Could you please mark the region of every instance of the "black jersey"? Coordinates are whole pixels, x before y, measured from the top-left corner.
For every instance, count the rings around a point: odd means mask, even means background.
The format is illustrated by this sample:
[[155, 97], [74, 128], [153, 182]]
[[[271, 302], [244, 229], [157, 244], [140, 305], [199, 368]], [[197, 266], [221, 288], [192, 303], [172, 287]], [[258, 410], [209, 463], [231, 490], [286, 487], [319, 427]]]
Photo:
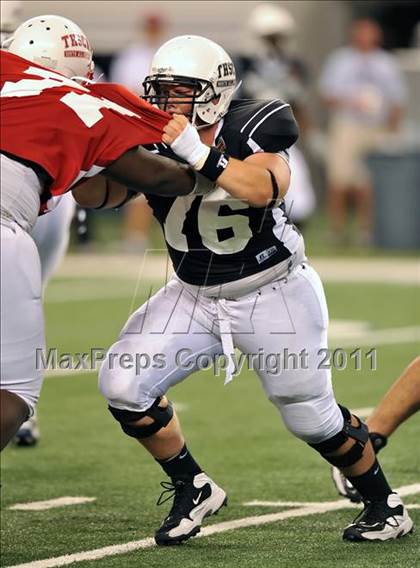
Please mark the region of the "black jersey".
[[[284, 204], [270, 208], [255, 208], [229, 195], [224, 189], [218, 187], [205, 196], [165, 197], [145, 195], [163, 229], [166, 242], [177, 275], [185, 282], [196, 285], [214, 285], [238, 280], [269, 268], [290, 257], [296, 250], [302, 237], [287, 217]], [[280, 153], [287, 160], [287, 150], [298, 138], [298, 129], [289, 105], [278, 100], [265, 101], [235, 100], [231, 104], [215, 140], [215, 145], [230, 156], [242, 160], [257, 152]], [[162, 143], [148, 149], [165, 156], [177, 159], [171, 149]]]

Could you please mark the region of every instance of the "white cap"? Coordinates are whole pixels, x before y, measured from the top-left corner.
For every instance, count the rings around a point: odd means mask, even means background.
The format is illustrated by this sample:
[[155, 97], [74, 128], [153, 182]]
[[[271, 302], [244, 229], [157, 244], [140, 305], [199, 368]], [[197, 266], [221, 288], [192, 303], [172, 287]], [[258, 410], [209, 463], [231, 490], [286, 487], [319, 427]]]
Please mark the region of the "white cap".
[[287, 35], [287, 36], [292, 35], [295, 31], [296, 26], [295, 21], [291, 14], [286, 10], [271, 3], [265, 3], [257, 6], [251, 13], [249, 20], [249, 26], [254, 33], [259, 36], [267, 36], [276, 34]]

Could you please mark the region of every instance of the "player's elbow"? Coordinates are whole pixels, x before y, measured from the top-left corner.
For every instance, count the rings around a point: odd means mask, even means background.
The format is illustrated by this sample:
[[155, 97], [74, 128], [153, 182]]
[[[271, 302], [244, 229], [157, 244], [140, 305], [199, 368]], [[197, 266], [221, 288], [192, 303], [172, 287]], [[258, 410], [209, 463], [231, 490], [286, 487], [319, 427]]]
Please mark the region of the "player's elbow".
[[267, 207], [280, 200], [286, 195], [289, 186], [290, 178], [289, 176], [277, 176], [273, 179], [270, 175], [270, 178], [265, 181], [267, 182], [256, 186], [254, 185], [248, 192], [249, 195], [248, 200], [250, 206], [258, 208]]
[[260, 208], [267, 207], [272, 202], [273, 198], [273, 192], [268, 188], [263, 188], [256, 191], [254, 187], [253, 190], [249, 193], [248, 202], [251, 207]]
[[193, 171], [191, 168], [178, 164], [174, 164], [174, 168], [170, 170], [168, 169], [162, 169], [155, 178], [153, 182], [152, 192], [164, 196], [184, 196], [189, 194], [193, 191], [195, 184], [195, 176]]

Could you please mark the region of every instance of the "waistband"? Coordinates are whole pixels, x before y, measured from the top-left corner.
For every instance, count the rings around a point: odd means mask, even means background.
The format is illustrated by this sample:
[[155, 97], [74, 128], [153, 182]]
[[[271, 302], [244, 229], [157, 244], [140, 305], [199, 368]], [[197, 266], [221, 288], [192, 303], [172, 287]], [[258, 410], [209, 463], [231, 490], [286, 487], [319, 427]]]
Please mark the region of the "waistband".
[[198, 286], [187, 283], [182, 280], [176, 275], [174, 277], [188, 290], [195, 296], [200, 295], [205, 297], [218, 299], [219, 298], [234, 300], [251, 294], [257, 291], [262, 287], [275, 281], [284, 279], [292, 273], [297, 266], [307, 261], [304, 250], [303, 241], [302, 245], [287, 259], [270, 268], [250, 276], [237, 280], [217, 285], [207, 286]]

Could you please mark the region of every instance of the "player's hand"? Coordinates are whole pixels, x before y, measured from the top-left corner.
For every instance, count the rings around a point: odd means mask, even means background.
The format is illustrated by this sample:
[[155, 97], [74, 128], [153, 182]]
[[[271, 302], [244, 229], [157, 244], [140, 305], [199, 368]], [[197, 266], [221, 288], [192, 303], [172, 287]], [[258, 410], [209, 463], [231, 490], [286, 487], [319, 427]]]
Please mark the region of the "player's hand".
[[162, 137], [162, 142], [169, 145], [174, 152], [181, 158], [188, 162], [191, 166], [200, 169], [205, 161], [211, 149], [201, 142], [199, 135], [196, 129], [188, 120], [184, 115], [174, 115], [173, 117], [164, 128], [164, 133]]
[[175, 114], [172, 118], [163, 129], [164, 133], [162, 137], [162, 141], [166, 144], [171, 145], [175, 140], [188, 126], [189, 122], [187, 118], [183, 115]]

